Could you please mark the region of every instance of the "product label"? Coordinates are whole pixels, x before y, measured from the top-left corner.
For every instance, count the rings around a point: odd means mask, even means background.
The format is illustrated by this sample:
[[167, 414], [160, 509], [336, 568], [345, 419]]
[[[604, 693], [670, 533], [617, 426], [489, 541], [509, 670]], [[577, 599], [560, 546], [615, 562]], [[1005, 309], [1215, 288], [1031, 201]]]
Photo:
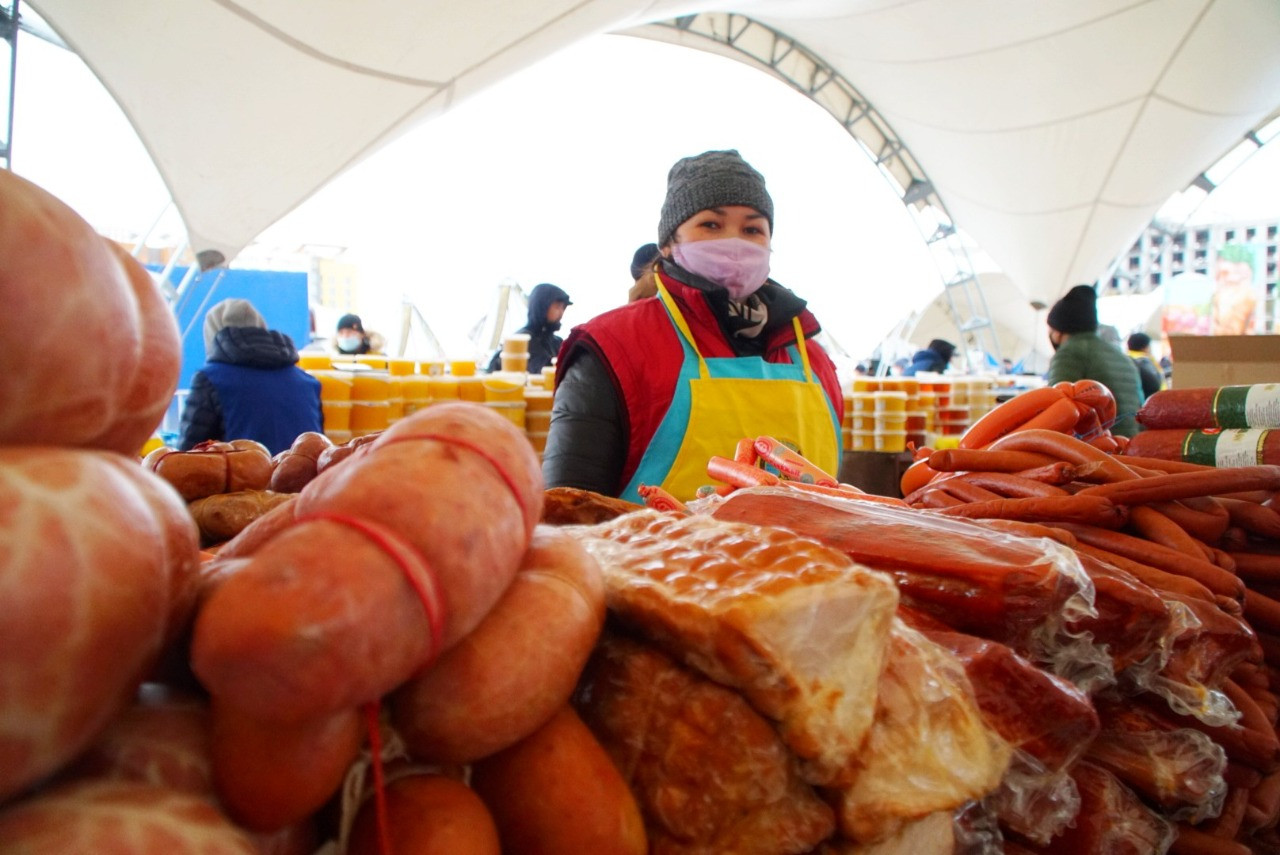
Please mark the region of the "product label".
[[1261, 428], [1280, 427], [1280, 384], [1257, 384], [1253, 385], [1229, 386], [1220, 387], [1215, 394], [1212, 409], [1217, 427], [1225, 428]]
[[1263, 459], [1263, 444], [1269, 431], [1253, 429], [1230, 429], [1232, 430], [1189, 431], [1183, 442], [1182, 457], [1183, 461], [1222, 468], [1260, 464]]
[[1245, 418], [1248, 427], [1257, 428], [1267, 428], [1280, 427], [1280, 384], [1257, 384], [1249, 387], [1245, 403]]

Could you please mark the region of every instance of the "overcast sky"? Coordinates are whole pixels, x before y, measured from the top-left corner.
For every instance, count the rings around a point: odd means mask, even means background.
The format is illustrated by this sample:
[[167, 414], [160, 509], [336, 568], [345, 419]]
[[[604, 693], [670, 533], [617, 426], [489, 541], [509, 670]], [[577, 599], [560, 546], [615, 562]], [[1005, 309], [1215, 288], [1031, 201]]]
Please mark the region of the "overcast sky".
[[[600, 36], [577, 45], [476, 96], [401, 138], [330, 185], [259, 237], [265, 246], [334, 245], [346, 248], [343, 259], [357, 266], [363, 289], [359, 309], [369, 327], [398, 331], [401, 299], [415, 302], [453, 355], [469, 356], [465, 333], [493, 306], [499, 282], [510, 279], [527, 288], [546, 280], [564, 287], [574, 299], [566, 326], [623, 302], [629, 282], [627, 268], [634, 248], [654, 239], [668, 168], [677, 158], [714, 148], [736, 148], [765, 175], [775, 205], [773, 277], [808, 300], [825, 328], [854, 360], [867, 356], [901, 319], [939, 293], [942, 286], [919, 234], [892, 190], [844, 130], [826, 112], [781, 82], [733, 61], [706, 53], [624, 36]], [[92, 74], [74, 56], [26, 36], [20, 43], [13, 169], [57, 194], [103, 232], [116, 237], [148, 229], [169, 197], [136, 135]], [[1237, 199], [1225, 187], [1213, 196], [1223, 216], [1280, 216], [1275, 168], [1261, 178], [1262, 155], [1244, 169]]]

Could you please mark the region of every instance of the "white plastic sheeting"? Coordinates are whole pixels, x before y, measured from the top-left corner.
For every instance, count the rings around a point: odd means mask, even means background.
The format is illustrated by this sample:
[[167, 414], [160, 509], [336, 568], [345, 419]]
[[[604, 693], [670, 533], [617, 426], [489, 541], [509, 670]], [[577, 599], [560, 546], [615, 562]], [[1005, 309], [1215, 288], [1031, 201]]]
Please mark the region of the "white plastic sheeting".
[[1280, 104], [1280, 2], [1268, 0], [742, 0], [737, 4], [659, 0], [419, 0], [306, 0], [27, 0], [99, 76], [136, 128], [175, 198], [196, 249], [217, 248], [230, 257], [339, 173], [410, 126], [447, 110], [456, 101], [579, 39], [696, 12], [733, 9], [785, 33], [817, 53], [871, 101], [926, 170], [956, 222], [986, 250], [1027, 298], [1051, 301], [1076, 281], [1091, 281], [1127, 246], [1164, 202]]

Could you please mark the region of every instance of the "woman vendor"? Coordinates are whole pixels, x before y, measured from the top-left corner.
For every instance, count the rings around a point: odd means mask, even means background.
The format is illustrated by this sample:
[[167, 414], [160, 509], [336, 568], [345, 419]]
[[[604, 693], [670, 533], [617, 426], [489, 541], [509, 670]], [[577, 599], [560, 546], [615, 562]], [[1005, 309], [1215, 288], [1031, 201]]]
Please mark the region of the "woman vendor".
[[652, 273], [658, 294], [615, 309], [572, 329], [559, 355], [555, 401], [543, 462], [545, 485], [577, 487], [638, 502], [640, 485], [660, 486], [680, 500], [692, 499], [699, 487], [712, 482], [705, 470], [711, 456], [732, 457], [739, 439], [768, 435], [789, 445], [833, 476], [839, 468], [843, 399], [833, 362], [813, 339], [820, 327], [802, 299], [768, 278], [774, 211], [763, 177], [734, 150], [710, 151], [680, 160], [670, 170], [658, 231], [659, 261]]

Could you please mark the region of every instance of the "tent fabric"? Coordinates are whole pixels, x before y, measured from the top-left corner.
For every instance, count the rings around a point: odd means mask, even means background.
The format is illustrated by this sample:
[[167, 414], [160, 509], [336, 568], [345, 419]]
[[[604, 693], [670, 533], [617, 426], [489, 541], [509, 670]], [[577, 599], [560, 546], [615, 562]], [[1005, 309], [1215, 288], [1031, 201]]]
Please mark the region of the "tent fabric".
[[[1280, 105], [1280, 4], [1272, 0], [810, 0], [742, 0], [731, 8], [785, 34], [810, 49], [865, 95], [923, 166], [956, 223], [996, 261], [1026, 298], [1051, 302], [1076, 282], [1091, 281], [1136, 237], [1162, 204]], [[708, 0], [546, 0], [454, 2], [234, 0], [27, 0], [95, 72], [129, 117], [175, 199], [195, 249], [217, 249], [231, 257], [330, 180], [416, 123], [438, 115], [466, 97], [578, 40], [610, 31], [642, 32], [646, 23], [731, 7]]]

